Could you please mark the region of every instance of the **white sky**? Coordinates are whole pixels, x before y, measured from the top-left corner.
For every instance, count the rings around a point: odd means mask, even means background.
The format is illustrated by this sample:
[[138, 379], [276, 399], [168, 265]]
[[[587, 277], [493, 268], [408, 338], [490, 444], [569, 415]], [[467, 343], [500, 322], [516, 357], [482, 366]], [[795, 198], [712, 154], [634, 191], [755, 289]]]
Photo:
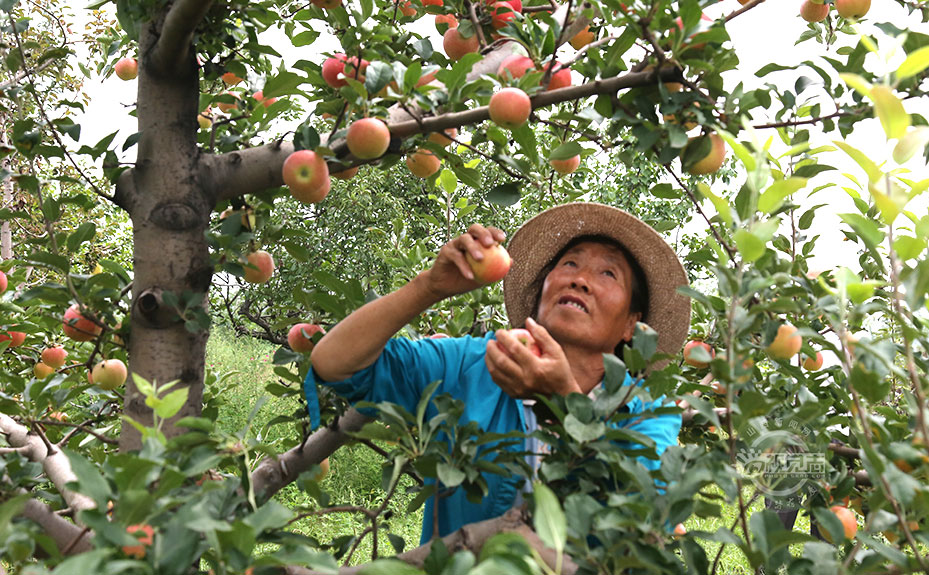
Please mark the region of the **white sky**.
[[[800, 0], [769, 0], [731, 21], [727, 27], [740, 61], [739, 70], [726, 75], [727, 84], [733, 86], [740, 81], [749, 89], [771, 81], [792, 87], [798, 73], [788, 70], [757, 79], [753, 74], [768, 63], [795, 65], [824, 53], [823, 46], [812, 41], [793, 45], [807, 26], [799, 16]], [[863, 172], [840, 151], [819, 156], [819, 161], [840, 168], [813, 178], [807, 189], [828, 183], [838, 184], [817, 194], [811, 200], [830, 204], [817, 213], [817, 228], [823, 231], [812, 267], [828, 270], [840, 265], [858, 268], [856, 250], [837, 231], [840, 222], [834, 214], [854, 210], [851, 200], [839, 186], [853, 184], [842, 174], [849, 171], [864, 182]], [[92, 100], [84, 116], [75, 118], [82, 126], [82, 143], [92, 144], [119, 127], [118, 143], [136, 130], [135, 120], [128, 113], [135, 98], [136, 81], [123, 82], [113, 76], [108, 79], [86, 81], [85, 88]], [[853, 146], [866, 150], [871, 158], [879, 162], [889, 158], [892, 145], [888, 146], [878, 120], [870, 119], [857, 124], [855, 132], [845, 140]], [[323, 52], [335, 50], [339, 47], [332, 36], [322, 35], [313, 46], [314, 54], [307, 48], [286, 50], [286, 40], [278, 33], [269, 33], [264, 39], [274, 45], [288, 64], [302, 57], [321, 62]], [[891, 0], [873, 0], [870, 15], [900, 25], [919, 26], [922, 33], [929, 33], [929, 29], [915, 18], [908, 18], [904, 10]], [[871, 54], [866, 65], [876, 73], [891, 73], [905, 57], [901, 50], [894, 52], [889, 42], [881, 47], [881, 56], [890, 59], [887, 65]], [[723, 0], [707, 9], [707, 15], [714, 18], [739, 8], [738, 0]], [[437, 49], [441, 49], [441, 39], [436, 33], [430, 16], [421, 19], [415, 26], [420, 34], [430, 34]], [[906, 165], [914, 172], [911, 177], [918, 180], [929, 176], [921, 155]], [[811, 128], [814, 145], [825, 145], [840, 137], [838, 132], [826, 135]], [[926, 102], [907, 102], [907, 111], [927, 114]], [[858, 39], [842, 35], [839, 45], [852, 45]], [[759, 132], [759, 138], [777, 137], [773, 129]], [[702, 233], [703, 221], [691, 222], [694, 233]], [[822, 111], [828, 113], [835, 111], [824, 97]], [[815, 81], [820, 78], [807, 68], [802, 72]], [[863, 31], [876, 32], [868, 22], [861, 25]], [[135, 148], [129, 150], [123, 160], [132, 161]], [[833, 46], [828, 55], [842, 59], [836, 52], [837, 46]], [[785, 150], [778, 139], [773, 150]], [[704, 208], [712, 212], [712, 206], [706, 201]], [[746, 140], [749, 134], [742, 132], [740, 139]], [[809, 88], [805, 95], [815, 91]], [[563, 50], [572, 52], [567, 45]], [[819, 93], [825, 96], [820, 85]]]

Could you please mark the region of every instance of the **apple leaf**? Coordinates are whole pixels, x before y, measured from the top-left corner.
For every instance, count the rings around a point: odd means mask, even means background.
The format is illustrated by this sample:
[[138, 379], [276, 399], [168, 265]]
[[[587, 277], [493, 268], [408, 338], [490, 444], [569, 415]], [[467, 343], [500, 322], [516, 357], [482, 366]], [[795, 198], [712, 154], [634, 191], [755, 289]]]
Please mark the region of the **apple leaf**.
[[262, 93], [265, 99], [266, 98], [302, 93], [298, 87], [308, 79], [305, 77], [283, 69], [278, 75], [268, 79], [263, 88]]
[[541, 482], [536, 481], [533, 488], [533, 498], [535, 505], [533, 520], [535, 529], [540, 538], [546, 546], [554, 550], [559, 555], [563, 552], [567, 538], [567, 521], [557, 497], [551, 489]]
[[549, 156], [549, 160], [563, 160], [571, 158], [584, 152], [584, 148], [576, 142], [568, 142], [559, 146], [552, 151]]
[[862, 77], [856, 74], [842, 73], [838, 75], [843, 81], [862, 95], [868, 97], [870, 94], [872, 88], [870, 83]]
[[866, 173], [870, 181], [876, 181], [880, 180], [883, 174], [878, 166], [869, 158], [867, 154], [849, 145], [842, 141], [834, 141], [835, 144], [849, 155]]
[[512, 205], [519, 201], [521, 196], [518, 183], [512, 182], [511, 183], [503, 184], [496, 186], [489, 191], [486, 197], [487, 201], [499, 206], [507, 206]]
[[878, 182], [872, 182], [869, 186], [869, 190], [880, 212], [881, 217], [885, 224], [889, 225], [894, 222], [909, 201], [909, 194], [898, 184], [888, 178]]
[[896, 72], [896, 76], [899, 81], [919, 74], [929, 66], [929, 46], [924, 46], [908, 55], [904, 62], [900, 65]]
[[894, 93], [891, 87], [881, 85], [876, 85], [871, 88], [870, 96], [875, 105], [875, 111], [888, 138], [891, 139], [903, 137], [911, 121], [909, 114], [905, 111], [902, 102]]
[[720, 130], [716, 133], [729, 145], [733, 152], [743, 164], [748, 172], [751, 172], [755, 170], [757, 163], [753, 155], [744, 145], [737, 141], [733, 135], [723, 130]]
[[908, 131], [902, 138], [900, 138], [893, 151], [893, 158], [895, 162], [902, 164], [908, 161], [919, 151], [925, 148], [929, 140], [929, 127], [921, 126]]
[[727, 225], [732, 225], [733, 219], [730, 207], [726, 200], [712, 192], [708, 185], [703, 182], [699, 182], [697, 185], [698, 190], [702, 196], [708, 199], [712, 202], [720, 217], [724, 220]]

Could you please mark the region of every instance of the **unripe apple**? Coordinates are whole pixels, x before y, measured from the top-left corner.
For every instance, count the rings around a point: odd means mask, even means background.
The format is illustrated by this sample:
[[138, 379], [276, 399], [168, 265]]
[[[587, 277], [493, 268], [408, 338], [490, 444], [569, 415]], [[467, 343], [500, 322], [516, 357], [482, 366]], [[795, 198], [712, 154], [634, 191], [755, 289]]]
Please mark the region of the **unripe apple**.
[[226, 72], [221, 76], [221, 80], [228, 86], [233, 86], [240, 83], [244, 80], [235, 74], [231, 72]]
[[581, 158], [579, 154], [569, 158], [557, 160], [549, 160], [550, 164], [555, 171], [563, 175], [573, 173], [580, 166]]
[[806, 357], [802, 365], [803, 368], [809, 371], [817, 371], [822, 367], [823, 363], [823, 357], [821, 352], [817, 351], [815, 358]]
[[263, 91], [258, 91], [253, 94], [253, 98], [258, 102], [263, 104], [265, 108], [267, 108], [277, 101], [277, 97], [264, 98]]
[[695, 348], [704, 348], [711, 358], [715, 358], [715, 351], [713, 347], [703, 341], [693, 340], [684, 345], [683, 351], [684, 363], [701, 369], [709, 366], [708, 362], [695, 359], [691, 355]]
[[568, 87], [572, 84], [571, 70], [569, 67], [565, 67], [560, 63], [556, 63], [553, 68], [553, 72], [549, 80], [546, 90], [553, 90]]
[[587, 26], [575, 35], [570, 41], [571, 46], [577, 50], [579, 50], [592, 42], [596, 39], [596, 35], [590, 31], [590, 27]]
[[248, 254], [247, 259], [249, 266], [244, 268], [244, 278], [246, 282], [253, 283], [266, 283], [272, 277], [275, 267], [273, 257], [267, 252], [263, 250], [259, 250]]
[[92, 382], [104, 390], [112, 390], [124, 384], [128, 375], [128, 371], [124, 362], [118, 359], [110, 359], [101, 361], [95, 365], [91, 373]]
[[466, 38], [460, 33], [457, 28], [450, 28], [443, 34], [443, 48], [448, 58], [453, 61], [457, 61], [464, 57], [468, 53], [478, 52], [480, 45], [476, 34], [472, 34], [471, 36]]
[[289, 345], [293, 351], [300, 353], [308, 353], [313, 349], [314, 344], [311, 338], [315, 333], [326, 333], [319, 325], [307, 323], [298, 323], [291, 327], [288, 333], [287, 340]]
[[334, 172], [330, 174], [331, 177], [342, 180], [349, 180], [355, 176], [358, 172], [361, 166], [356, 166], [354, 167], [345, 169], [338, 172]]
[[522, 90], [517, 88], [509, 87], [501, 90], [493, 95], [489, 102], [489, 115], [491, 120], [499, 126], [510, 129], [515, 129], [527, 121], [531, 113], [532, 107], [530, 97]]
[[283, 181], [289, 188], [291, 195], [296, 199], [304, 203], [317, 203], [323, 200], [330, 190], [331, 185], [328, 165], [322, 156], [310, 150], [298, 150], [289, 155], [283, 164], [282, 171]]
[[470, 253], [466, 252], [465, 257], [474, 275], [475, 280], [484, 284], [488, 284], [501, 280], [509, 270], [511, 265], [511, 260], [509, 255], [505, 248], [499, 244], [495, 244], [488, 248], [481, 245], [483, 257], [480, 261], [474, 259]]
[[840, 16], [849, 19], [858, 19], [866, 15], [870, 8], [871, 0], [834, 0], [835, 7]]
[[456, 28], [458, 27], [458, 20], [453, 14], [441, 14], [435, 16], [435, 26], [438, 32], [444, 36], [445, 32], [449, 29]]
[[450, 128], [440, 132], [434, 132], [429, 134], [428, 141], [444, 147], [449, 146], [458, 135], [458, 130], [455, 128]]
[[507, 74], [514, 79], [518, 79], [524, 76], [526, 73], [535, 69], [535, 64], [531, 57], [514, 54], [504, 59], [498, 68], [497, 75], [502, 79], [507, 79]]
[[789, 324], [783, 324], [778, 327], [777, 333], [774, 339], [766, 349], [766, 352], [772, 357], [776, 359], [786, 360], [796, 355], [800, 350], [802, 346], [802, 338], [797, 332], [797, 328]]
[[693, 175], [702, 175], [714, 173], [721, 167], [725, 160], [726, 156], [726, 150], [724, 142], [721, 137], [714, 133], [707, 136], [699, 136], [690, 139], [687, 145], [682, 152], [682, 158], [686, 156], [687, 148], [692, 145], [698, 145], [702, 138], [709, 138], [711, 143], [710, 151], [707, 155], [691, 164], [687, 171]]
[[412, 154], [408, 155], [406, 159], [406, 164], [413, 175], [422, 178], [427, 178], [438, 172], [442, 161], [431, 151], [420, 148]]
[[151, 526], [142, 524], [128, 526], [126, 530], [130, 535], [135, 535], [139, 541], [138, 545], [127, 546], [123, 546], [122, 550], [125, 555], [139, 559], [144, 558], [147, 552], [147, 548], [153, 544], [153, 539], [154, 531]]
[[54, 369], [62, 367], [65, 363], [68, 353], [63, 347], [57, 346], [55, 347], [50, 347], [43, 350], [41, 354], [41, 362]]
[[114, 71], [117, 76], [124, 81], [128, 81], [136, 78], [138, 73], [138, 64], [135, 58], [126, 57], [119, 60], [114, 66]]
[[355, 121], [350, 125], [346, 135], [346, 142], [350, 152], [358, 159], [377, 159], [387, 151], [390, 141], [390, 130], [382, 120], [374, 118], [364, 118]]
[[534, 355], [541, 358], [542, 352], [534, 338], [528, 330], [521, 328], [511, 329], [509, 333], [514, 337]]
[[1, 294], [6, 291], [6, 290], [8, 286], [8, 279], [6, 275], [3, 271], [0, 271], [0, 294]]
[[89, 341], [93, 339], [101, 333], [103, 328], [99, 325], [81, 315], [78, 304], [74, 304], [67, 309], [63, 318], [63, 331], [65, 335], [76, 341]]
[[55, 373], [55, 369], [49, 366], [42, 362], [39, 362], [35, 364], [33, 371], [34, 375], [37, 379], [45, 379], [51, 375]]
[[801, 17], [806, 21], [812, 23], [821, 22], [827, 18], [829, 10], [829, 4], [819, 4], [815, 3], [810, 0], [804, 0], [801, 5], [800, 10]]
[[209, 108], [207, 109], [197, 115], [197, 119], [199, 127], [204, 130], [209, 130], [212, 126], [212, 114]]

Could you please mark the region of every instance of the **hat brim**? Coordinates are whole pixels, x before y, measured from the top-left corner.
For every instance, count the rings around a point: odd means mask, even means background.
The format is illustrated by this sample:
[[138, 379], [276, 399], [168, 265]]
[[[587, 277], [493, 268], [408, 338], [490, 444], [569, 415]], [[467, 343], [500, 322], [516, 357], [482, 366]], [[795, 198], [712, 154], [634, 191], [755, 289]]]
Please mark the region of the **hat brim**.
[[658, 332], [658, 352], [672, 355], [678, 353], [687, 337], [690, 325], [691, 300], [677, 291], [679, 287], [689, 285], [687, 274], [675, 252], [653, 228], [629, 213], [614, 207], [595, 203], [570, 203], [551, 208], [537, 215], [523, 224], [512, 237], [507, 247], [513, 263], [504, 280], [504, 300], [510, 322], [513, 327], [523, 327], [536, 305], [538, 296], [540, 273], [566, 245], [575, 238], [590, 235], [611, 238], [624, 247], [636, 261], [644, 273], [648, 291], [648, 309], [642, 320]]

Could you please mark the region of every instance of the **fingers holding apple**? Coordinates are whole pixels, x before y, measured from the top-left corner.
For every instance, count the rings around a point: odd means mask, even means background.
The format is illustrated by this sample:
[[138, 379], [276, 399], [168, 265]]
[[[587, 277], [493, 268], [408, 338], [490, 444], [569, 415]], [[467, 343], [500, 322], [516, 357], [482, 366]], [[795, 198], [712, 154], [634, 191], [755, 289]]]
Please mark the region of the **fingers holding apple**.
[[485, 360], [492, 378], [509, 396], [520, 398], [531, 397], [536, 394], [557, 394], [564, 395], [581, 391], [573, 377], [569, 363], [560, 346], [544, 328], [529, 317], [526, 325], [528, 329], [496, 330], [496, 341], [489, 341]]
[[[500, 279], [502, 275], [495, 279], [501, 266], [502, 254], [506, 253], [499, 244], [505, 240], [505, 235], [500, 229], [474, 224], [469, 228], [468, 232], [457, 237], [447, 243], [441, 248], [433, 265], [426, 273], [427, 285], [439, 300], [475, 289], [486, 283]], [[507, 270], [509, 259], [506, 254]], [[469, 262], [475, 262], [474, 268]], [[493, 273], [486, 273], [489, 268]], [[502, 253], [494, 248], [499, 247]]]

